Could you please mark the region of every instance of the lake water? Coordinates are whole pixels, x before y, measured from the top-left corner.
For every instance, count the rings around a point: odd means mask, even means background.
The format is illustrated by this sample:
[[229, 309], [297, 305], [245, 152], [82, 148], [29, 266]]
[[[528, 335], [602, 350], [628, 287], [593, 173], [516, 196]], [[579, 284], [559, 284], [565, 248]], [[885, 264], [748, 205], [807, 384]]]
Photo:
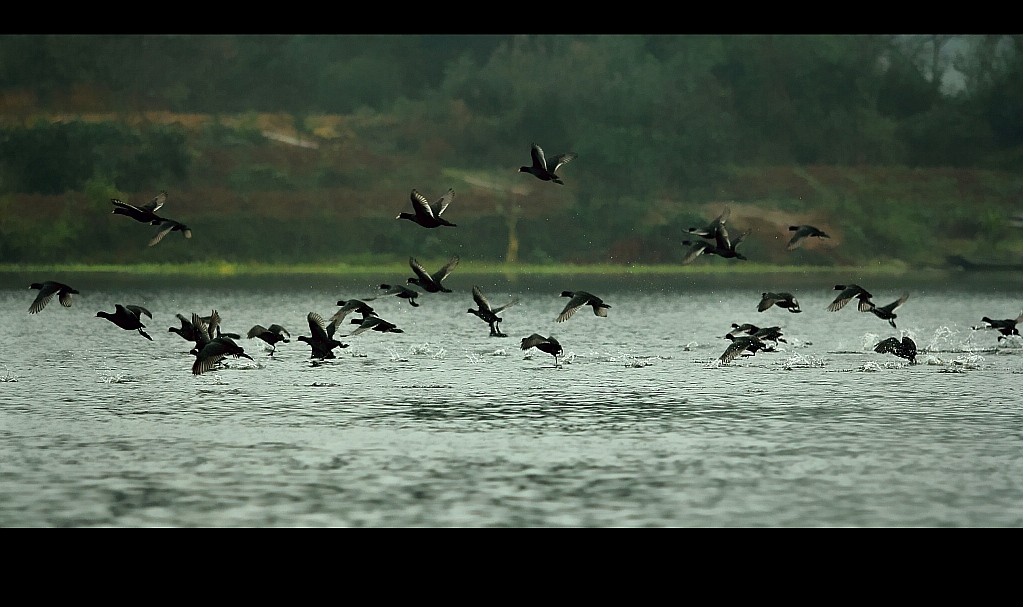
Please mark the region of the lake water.
[[[1023, 308], [1023, 284], [964, 274], [940, 281], [840, 276], [631, 278], [612, 281], [583, 276], [524, 279], [460, 275], [447, 279], [455, 293], [424, 294], [417, 309], [394, 297], [372, 301], [379, 315], [405, 329], [402, 334], [361, 333], [334, 360], [312, 365], [309, 347], [294, 337], [310, 334], [305, 317], [311, 310], [329, 318], [338, 299], [371, 297], [378, 282], [404, 282], [405, 276], [334, 278], [271, 277], [248, 281], [5, 275], [0, 286], [0, 527], [19, 526], [720, 526], [1021, 526], [1023, 520], [1023, 343], [1018, 336], [998, 344], [995, 332], [970, 330], [982, 317], [1015, 318]], [[227, 366], [193, 377], [189, 343], [167, 329], [179, 325], [174, 313], [207, 315], [216, 308], [224, 330], [244, 334], [254, 324], [286, 326], [293, 337], [271, 358], [260, 340], [237, 340], [256, 361], [228, 359]], [[787, 345], [719, 366], [732, 322], [782, 326]], [[898, 329], [851, 304], [839, 312], [826, 312], [837, 282], [855, 282], [872, 291], [879, 306], [911, 293], [897, 320]], [[519, 304], [502, 313], [507, 338], [489, 338], [487, 325], [469, 313], [471, 284], [480, 284], [495, 307], [515, 296]], [[66, 281], [82, 291], [68, 310], [53, 300], [41, 313], [29, 316], [30, 282], [48, 279]], [[146, 323], [153, 342], [93, 315], [117, 303], [143, 305], [155, 314]], [[593, 291], [613, 307], [604, 319], [585, 308], [564, 324], [553, 322], [567, 300], [559, 296], [562, 289]], [[917, 365], [871, 351], [877, 340], [909, 334], [921, 349]], [[544, 352], [520, 352], [519, 340], [533, 332], [556, 336], [566, 350], [558, 369]], [[763, 290], [791, 290], [804, 312], [755, 311]]]

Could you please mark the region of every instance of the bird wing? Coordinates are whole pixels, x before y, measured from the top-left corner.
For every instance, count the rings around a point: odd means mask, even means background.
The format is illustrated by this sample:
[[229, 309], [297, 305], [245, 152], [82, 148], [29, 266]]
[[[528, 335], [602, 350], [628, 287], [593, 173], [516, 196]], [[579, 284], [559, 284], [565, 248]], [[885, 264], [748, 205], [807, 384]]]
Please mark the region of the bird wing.
[[795, 233], [788, 243], [786, 249], [790, 251], [800, 246], [804, 240], [810, 233], [812, 229], [810, 226], [802, 225], [804, 226], [790, 226], [789, 230], [794, 230]]
[[683, 265], [687, 265], [691, 263], [705, 251], [709, 247], [708, 243], [695, 243], [680, 263]]
[[449, 189], [446, 194], [433, 204], [431, 208], [432, 212], [435, 217], [439, 217], [446, 209], [452, 201], [455, 195], [454, 189]]
[[152, 320], [152, 313], [145, 308], [141, 306], [133, 305], [128, 305], [124, 307], [139, 319], [143, 314], [147, 316]]
[[561, 313], [556, 319], [556, 322], [564, 322], [570, 318], [583, 306], [588, 302], [589, 298], [588, 294], [580, 294], [576, 293], [569, 301]]
[[520, 346], [521, 350], [527, 350], [540, 344], [547, 343], [548, 339], [536, 333], [522, 339]]
[[492, 308], [491, 311], [495, 315], [501, 312], [518, 303], [518, 299], [514, 299], [506, 304], [497, 308]]
[[283, 333], [289, 337], [291, 337], [291, 333], [288, 333], [288, 330], [283, 327], [279, 325], [270, 325], [270, 331], [279, 335]]
[[179, 224], [172, 220], [165, 220], [163, 223], [164, 227], [161, 228], [153, 238], [149, 241], [148, 246], [153, 246], [157, 244]]
[[885, 306], [878, 308], [883, 311], [891, 313], [901, 307], [909, 298], [909, 294], [905, 293], [897, 300]]
[[162, 191], [148, 203], [139, 208], [154, 214], [165, 204], [167, 197], [167, 191]]
[[410, 258], [409, 262], [410, 266], [422, 282], [427, 283], [431, 283], [435, 282], [433, 278], [415, 258]]
[[193, 313], [191, 323], [195, 330], [198, 338], [197, 343], [200, 347], [203, 347], [211, 341], [210, 334], [210, 327], [195, 313]]
[[761, 301], [758, 305], [758, 312], [762, 312], [768, 309], [777, 302], [783, 299], [772, 293], [764, 293]]
[[324, 342], [329, 340], [326, 330], [323, 318], [318, 314], [314, 312], [310, 312], [307, 316], [308, 324], [314, 340]]
[[891, 337], [882, 341], [875, 345], [874, 351], [878, 353], [893, 353], [902, 345], [897, 338]]
[[726, 363], [730, 362], [749, 347], [753, 340], [742, 338], [740, 339], [735, 339], [722, 355], [719, 359], [721, 363]]
[[828, 307], [828, 311], [837, 311], [843, 308], [850, 300], [861, 292], [865, 292], [864, 290], [856, 285], [847, 285]]
[[447, 277], [450, 273], [459, 264], [459, 260], [458, 256], [453, 256], [447, 264], [446, 264], [431, 277], [433, 281], [439, 284], [443, 279]]
[[547, 171], [547, 164], [543, 150], [538, 145], [534, 143], [531, 148], [531, 156], [534, 169], [537, 168]]
[[751, 233], [752, 229], [748, 228], [741, 234], [731, 243], [729, 248], [733, 249], [739, 245], [742, 241], [745, 238]]
[[565, 164], [578, 157], [577, 153], [571, 152], [563, 154], [559, 155], [554, 158], [553, 167], [550, 171], [552, 173], [556, 173], [559, 168]]
[[423, 195], [416, 190], [414, 188], [411, 193], [411, 199], [413, 208], [417, 216], [435, 219], [434, 211], [429, 202]]
[[72, 306], [72, 294], [69, 290], [61, 289], [57, 292], [59, 303], [64, 307], [68, 307], [68, 308]]
[[489, 303], [481, 291], [480, 287], [474, 285], [472, 288], [472, 294], [473, 298], [481, 312], [488, 311], [493, 312]]
[[249, 339], [257, 337], [264, 333], [268, 330], [262, 326], [257, 324], [250, 329], [246, 335]]

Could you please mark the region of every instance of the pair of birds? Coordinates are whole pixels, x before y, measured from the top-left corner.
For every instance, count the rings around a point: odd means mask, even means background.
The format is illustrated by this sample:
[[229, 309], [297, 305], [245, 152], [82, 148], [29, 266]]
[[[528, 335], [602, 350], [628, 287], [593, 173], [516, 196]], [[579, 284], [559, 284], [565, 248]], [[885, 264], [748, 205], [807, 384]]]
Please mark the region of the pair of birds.
[[118, 214], [127, 216], [139, 222], [162, 227], [147, 245], [153, 246], [160, 242], [166, 235], [174, 231], [180, 231], [187, 240], [193, 236], [191, 230], [187, 225], [168, 218], [159, 216], [156, 212], [164, 206], [168, 196], [167, 191], [162, 191], [148, 203], [140, 206], [125, 203], [118, 199], [111, 199], [111, 203], [116, 205], [111, 214]]
[[[409, 264], [416, 276], [408, 278], [406, 283], [419, 287], [430, 293], [443, 292], [449, 293], [453, 291], [441, 283], [459, 264], [459, 258], [456, 254], [441, 269], [431, 275], [415, 258], [410, 257]], [[380, 284], [379, 288], [384, 291], [380, 297], [393, 295], [407, 300], [414, 308], [419, 306], [415, 299], [421, 294], [414, 289], [401, 285], [385, 284]], [[376, 298], [367, 298], [368, 301]]]
[[[394, 218], [409, 220], [425, 228], [435, 228], [444, 226], [457, 228], [457, 224], [452, 223], [441, 216], [456, 196], [453, 189], [449, 189], [440, 199], [432, 203], [421, 193], [413, 189], [410, 195], [413, 213], [401, 212]], [[535, 142], [531, 149], [532, 165], [519, 167], [518, 171], [528, 173], [543, 181], [551, 181], [561, 185], [565, 184], [556, 173], [560, 167], [578, 156], [573, 152], [559, 155], [553, 158], [551, 163], [547, 162], [544, 152]]]
[[909, 294], [905, 293], [897, 300], [884, 306], [877, 306], [871, 301], [872, 295], [860, 286], [853, 284], [835, 285], [835, 290], [842, 291], [828, 307], [827, 311], [837, 311], [841, 309], [854, 298], [859, 299], [858, 310], [862, 312], [870, 312], [882, 320], [887, 320], [892, 328], [897, 328], [894, 321], [898, 316], [894, 313], [909, 299]]
[[252, 360], [251, 356], [245, 353], [243, 348], [233, 340], [241, 337], [236, 334], [220, 332], [221, 317], [215, 308], [209, 316], [201, 317], [193, 312], [190, 319], [179, 313], [175, 315], [181, 323], [181, 327], [170, 327], [167, 331], [179, 334], [186, 341], [194, 342], [194, 347], [188, 352], [196, 357], [192, 367], [192, 375], [200, 375], [208, 371], [227, 356], [242, 357]]
[[724, 336], [732, 342], [719, 358], [719, 362], [723, 364], [730, 362], [745, 351], [752, 355], [759, 351], [771, 352], [775, 350], [774, 346], [766, 343], [767, 341], [787, 343], [782, 336], [781, 327], [775, 326], [763, 328], [747, 323], [741, 325], [733, 323], [731, 331]]
[[691, 247], [682, 260], [682, 265], [688, 265], [701, 255], [715, 255], [725, 258], [733, 258], [743, 260], [747, 259], [744, 255], [736, 251], [736, 247], [751, 233], [751, 229], [746, 230], [732, 241], [730, 237], [726, 224], [730, 214], [730, 207], [726, 206], [721, 214], [704, 228], [691, 227], [687, 231], [692, 234], [707, 239], [703, 241], [684, 240], [681, 244]]

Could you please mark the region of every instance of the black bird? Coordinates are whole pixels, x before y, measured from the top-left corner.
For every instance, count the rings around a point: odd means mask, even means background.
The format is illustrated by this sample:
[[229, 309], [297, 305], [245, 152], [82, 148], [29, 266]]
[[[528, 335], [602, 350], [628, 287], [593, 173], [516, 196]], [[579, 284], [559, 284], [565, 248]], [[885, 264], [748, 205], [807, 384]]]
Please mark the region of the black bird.
[[122, 202], [118, 199], [111, 199], [111, 203], [118, 207], [112, 210], [112, 214], [119, 214], [127, 216], [142, 223], [148, 223], [152, 225], [157, 225], [165, 220], [156, 214], [156, 211], [160, 210], [166, 201], [167, 197], [167, 192], [163, 191], [148, 203], [144, 205], [137, 206]]
[[342, 307], [338, 311], [334, 313], [329, 320], [329, 322], [338, 326], [342, 323], [345, 317], [352, 312], [356, 312], [365, 316], [375, 314], [374, 309], [362, 300], [354, 299], [348, 300], [338, 300], [337, 305]]
[[230, 338], [225, 336], [221, 336], [212, 339], [190, 351], [196, 358], [192, 367], [192, 375], [199, 375], [208, 371], [217, 363], [227, 356], [242, 357], [253, 360], [239, 345]]
[[907, 336], [902, 338], [901, 343], [896, 337], [891, 337], [884, 340], [875, 345], [874, 351], [880, 353], [890, 353], [902, 358], [909, 360], [912, 364], [916, 364], [917, 346], [913, 340]]
[[480, 310], [469, 308], [467, 312], [475, 315], [490, 325], [490, 336], [495, 337], [507, 337], [507, 335], [501, 332], [498, 324], [504, 320], [496, 315], [518, 302], [514, 300], [506, 304], [497, 308], [492, 308], [479, 287], [474, 285], [472, 289], [473, 298]]
[[775, 326], [769, 327], [762, 328], [750, 334], [753, 336], [760, 339], [763, 341], [767, 340], [774, 341], [776, 345], [778, 342], [785, 343], [789, 343], [782, 337], [781, 328], [781, 327]]
[[586, 305], [592, 306], [594, 315], [601, 317], [607, 317], [607, 311], [611, 306], [607, 305], [599, 298], [585, 291], [563, 291], [561, 296], [571, 298], [559, 316], [556, 318], [556, 322], [564, 322], [570, 318], [581, 308]]
[[40, 290], [29, 309], [30, 314], [35, 314], [39, 312], [47, 305], [54, 295], [57, 295], [60, 303], [63, 307], [72, 307], [72, 294], [79, 294], [79, 291], [67, 285], [53, 281], [45, 281], [42, 283], [32, 283], [29, 288]]
[[120, 304], [115, 304], [115, 312], [111, 313], [100, 311], [96, 313], [95, 317], [104, 318], [112, 322], [119, 327], [126, 330], [137, 330], [139, 334], [152, 341], [152, 337], [144, 331], [145, 326], [140, 319], [143, 314], [152, 320], [152, 314], [146, 309], [140, 306], [132, 305], [123, 306]]
[[762, 294], [762, 298], [758, 306], [758, 311], [763, 312], [770, 308], [773, 304], [781, 308], [787, 309], [790, 313], [800, 313], [801, 311], [798, 302], [791, 293], [784, 292], [780, 293], [766, 292]]
[[982, 318], [984, 325], [973, 327], [974, 330], [983, 329], [995, 329], [1001, 334], [997, 338], [999, 342], [1004, 339], [1013, 335], [1020, 335], [1017, 325], [1023, 322], [1023, 312], [1016, 319], [994, 320], [986, 316]]
[[416, 302], [416, 298], [421, 294], [417, 291], [406, 287], [402, 285], [397, 285], [381, 284], [379, 288], [386, 291], [379, 296], [397, 295], [395, 296], [408, 300], [411, 306], [417, 307], [420, 305]]
[[553, 356], [555, 367], [558, 367], [557, 357], [563, 353], [563, 349], [560, 343], [553, 337], [544, 337], [536, 333], [522, 339], [520, 348], [524, 351], [534, 347]]
[[869, 311], [879, 318], [887, 320], [893, 328], [897, 328], [894, 319], [898, 317], [894, 312], [903, 305], [909, 297], [909, 293], [905, 293], [897, 300], [885, 306], [873, 306], [869, 308]]
[[333, 322], [325, 325], [323, 318], [315, 312], [311, 312], [306, 316], [311, 333], [311, 337], [299, 336], [298, 340], [305, 342], [311, 347], [311, 358], [332, 359], [336, 358], [333, 348], [346, 348], [349, 344], [344, 344], [334, 339], [337, 324]]
[[724, 336], [729, 339], [736, 336], [741, 333], [753, 334], [760, 330], [758, 326], [747, 323], [741, 325], [734, 323], [731, 324], [733, 330]]
[[277, 324], [271, 324], [269, 329], [257, 324], [252, 327], [247, 334], [247, 338], [259, 338], [273, 347], [269, 356], [273, 356], [276, 348], [276, 344], [280, 342], [289, 343], [290, 333], [283, 327]]
[[706, 227], [702, 228], [690, 227], [687, 232], [710, 239], [715, 239], [718, 232], [725, 224], [730, 215], [730, 207], [725, 206], [723, 212], [714, 220], [709, 223]]
[[828, 307], [827, 311], [837, 311], [843, 308], [854, 297], [859, 299], [858, 309], [862, 312], [868, 311], [875, 306], [869, 299], [873, 296], [859, 285], [852, 284], [846, 285], [836, 285], [834, 289], [842, 291]]
[[732, 342], [719, 359], [719, 362], [723, 364], [729, 363], [742, 353], [748, 350], [752, 355], [761, 350], [767, 350], [767, 345], [759, 338], [753, 335], [741, 337], [732, 336], [726, 335]]
[[518, 172], [524, 172], [529, 173], [541, 180], [546, 181], [552, 181], [558, 184], [565, 185], [556, 173], [560, 167], [574, 159], [577, 158], [577, 154], [573, 152], [562, 154], [553, 158], [551, 163], [547, 162], [544, 152], [538, 145], [534, 143], [531, 148], [532, 165], [519, 167]]
[[410, 195], [414, 213], [401, 212], [395, 219], [406, 219], [414, 222], [426, 228], [435, 228], [441, 226], [458, 227], [454, 224], [449, 222], [441, 216], [454, 197], [455, 193], [453, 189], [449, 189], [443, 197], [431, 205], [427, 199], [414, 188]]
[[188, 341], [196, 341], [198, 340], [196, 327], [183, 315], [177, 312], [176, 316], [182, 325], [179, 327], [169, 327], [168, 332], [173, 332], [178, 334], [184, 339]]
[[417, 274], [418, 278], [408, 278], [407, 283], [415, 285], [430, 293], [441, 292], [453, 292], [441, 284], [442, 282], [458, 264], [459, 260], [458, 256], [453, 256], [450, 261], [434, 274], [429, 274], [417, 260], [410, 257], [409, 262], [411, 268]]
[[161, 229], [151, 240], [147, 246], [153, 246], [160, 242], [166, 235], [173, 231], [180, 231], [186, 239], [192, 238], [192, 233], [189, 227], [181, 223], [174, 220], [163, 218], [158, 222], [154, 222], [154, 225], [160, 225]]
[[734, 240], [730, 240], [726, 229], [722, 226], [715, 232], [715, 243], [703, 242], [696, 242], [685, 240], [681, 244], [692, 247], [685, 257], [682, 261], [682, 265], [687, 265], [693, 261], [702, 254], [713, 255], [717, 255], [724, 258], [734, 258], [742, 260], [748, 260], [744, 255], [736, 251], [736, 247], [752, 232], [749, 228]]
[[404, 331], [393, 324], [372, 313], [368, 315], [364, 315], [362, 319], [352, 319], [349, 323], [361, 325], [346, 337], [352, 337], [369, 330], [386, 333], [388, 332], [395, 333], [403, 333]]
[[786, 250], [791, 251], [799, 247], [804, 243], [805, 239], [810, 237], [825, 238], [830, 238], [830, 236], [817, 228], [809, 225], [801, 225], [797, 226], [789, 226], [789, 231], [795, 232], [787, 245]]

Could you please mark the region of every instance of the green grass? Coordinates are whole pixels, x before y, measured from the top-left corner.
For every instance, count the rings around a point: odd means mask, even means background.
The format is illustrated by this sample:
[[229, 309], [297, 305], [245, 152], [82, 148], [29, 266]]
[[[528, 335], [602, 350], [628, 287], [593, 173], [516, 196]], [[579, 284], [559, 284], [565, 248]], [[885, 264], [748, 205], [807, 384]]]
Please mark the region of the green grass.
[[[914, 270], [899, 261], [888, 261], [858, 266], [821, 266], [777, 265], [754, 263], [709, 263], [686, 266], [674, 265], [627, 265], [605, 264], [584, 265], [556, 264], [539, 265], [494, 263], [463, 261], [457, 268], [458, 274], [555, 275], [688, 275], [705, 275], [806, 274], [829, 274], [837, 272], [863, 274], [900, 275]], [[50, 272], [73, 273], [109, 273], [156, 276], [173, 275], [204, 277], [215, 277], [219, 276], [381, 274], [409, 272], [408, 264], [399, 263], [379, 264], [352, 264], [344, 263], [294, 264], [238, 263], [216, 261], [204, 263], [154, 264], [0, 264], [0, 273], [45, 273]], [[446, 260], [422, 260], [427, 268], [442, 265]]]

